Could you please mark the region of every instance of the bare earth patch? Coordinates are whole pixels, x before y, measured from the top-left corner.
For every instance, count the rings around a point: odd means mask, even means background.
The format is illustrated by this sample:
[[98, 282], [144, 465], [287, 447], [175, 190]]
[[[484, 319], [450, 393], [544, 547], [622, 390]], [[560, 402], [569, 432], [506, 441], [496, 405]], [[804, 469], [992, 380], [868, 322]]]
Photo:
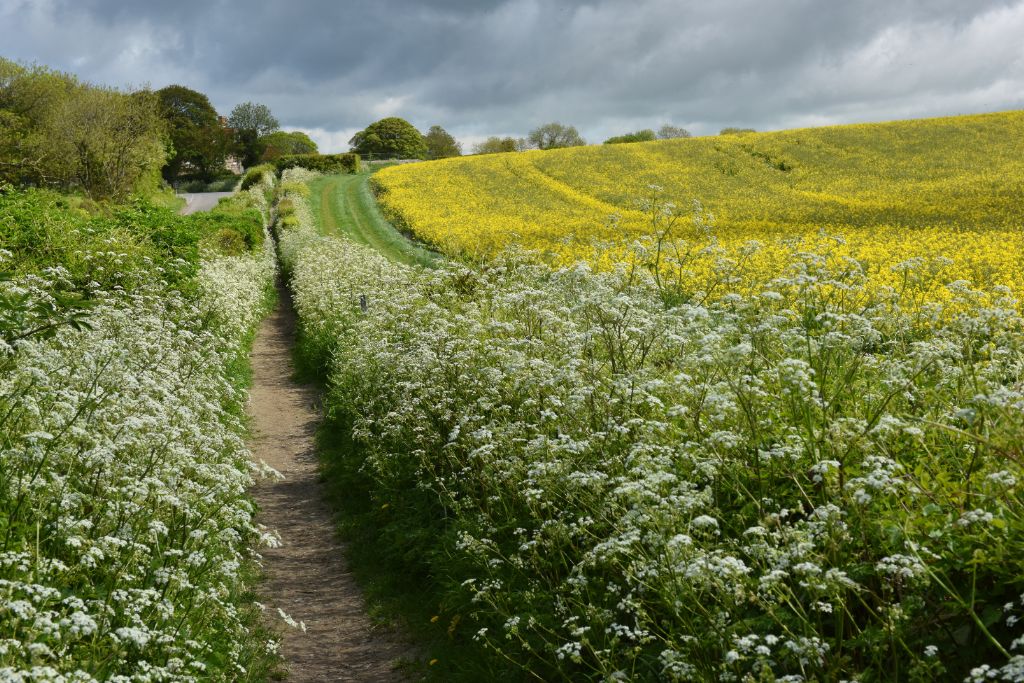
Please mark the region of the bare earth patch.
[[253, 493], [261, 509], [258, 521], [281, 534], [282, 547], [263, 550], [265, 578], [259, 590], [271, 621], [277, 621], [277, 607], [306, 625], [306, 632], [285, 627], [282, 650], [291, 681], [401, 681], [408, 678], [395, 669], [396, 660], [414, 658], [414, 651], [396, 633], [374, 624], [367, 615], [362, 595], [345, 561], [344, 546], [337, 538], [332, 512], [325, 501], [325, 492], [319, 478], [314, 434], [321, 418], [317, 390], [294, 381], [291, 351], [294, 337], [295, 317], [286, 293], [281, 291], [281, 305], [262, 323], [251, 355], [253, 378], [248, 410], [254, 422], [253, 454], [285, 475], [284, 481], [266, 480], [255, 487]]

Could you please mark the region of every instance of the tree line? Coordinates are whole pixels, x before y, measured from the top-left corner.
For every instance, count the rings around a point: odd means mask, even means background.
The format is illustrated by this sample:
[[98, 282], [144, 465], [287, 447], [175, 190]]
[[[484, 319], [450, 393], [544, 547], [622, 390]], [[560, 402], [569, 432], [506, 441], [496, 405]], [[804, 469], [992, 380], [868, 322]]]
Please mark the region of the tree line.
[[[0, 184], [79, 190], [93, 199], [117, 198], [158, 189], [162, 181], [197, 180], [205, 183], [232, 174], [225, 163], [232, 158], [243, 168], [287, 156], [319, 153], [316, 143], [302, 131], [283, 132], [277, 119], [265, 104], [244, 102], [234, 107], [227, 117], [221, 116], [205, 94], [181, 85], [128, 91], [82, 82], [76, 76], [40, 66], [28, 66], [0, 58]], [[463, 155], [462, 145], [440, 125], [431, 126], [425, 135], [403, 118], [389, 117], [374, 122], [350, 139], [351, 151], [370, 158], [437, 159]], [[574, 126], [551, 121], [532, 130], [523, 138], [491, 136], [473, 147], [472, 154], [554, 149], [588, 144]], [[605, 145], [690, 137], [687, 130], [666, 123], [656, 131], [647, 129], [608, 138]], [[725, 128], [721, 134], [745, 134], [751, 129]]]
[[317, 145], [303, 132], [284, 132], [267, 106], [247, 101], [235, 107], [227, 118], [219, 115], [205, 94], [176, 84], [154, 91], [147, 88], [129, 91], [83, 82], [74, 75], [35, 65], [23, 65], [0, 57], [0, 185], [48, 187], [65, 191], [80, 191], [92, 199], [122, 199], [131, 194], [156, 191], [164, 181], [184, 179], [212, 180], [229, 173], [225, 161], [234, 156], [244, 167], [286, 155], [317, 153]]
[[[372, 124], [352, 137], [350, 141], [351, 151], [367, 156], [382, 158], [421, 159], [437, 159], [462, 155], [462, 147], [451, 135], [440, 126], [432, 126], [426, 135], [422, 134], [409, 122], [397, 117], [388, 117]], [[533, 128], [525, 137], [492, 136], [473, 146], [472, 154], [487, 154], [523, 151], [531, 149], [545, 150], [586, 145], [586, 141], [574, 126], [553, 122]], [[648, 129], [609, 138], [604, 144], [615, 144], [691, 137], [690, 131], [666, 123], [656, 131]], [[737, 129], [724, 129], [724, 134]]]

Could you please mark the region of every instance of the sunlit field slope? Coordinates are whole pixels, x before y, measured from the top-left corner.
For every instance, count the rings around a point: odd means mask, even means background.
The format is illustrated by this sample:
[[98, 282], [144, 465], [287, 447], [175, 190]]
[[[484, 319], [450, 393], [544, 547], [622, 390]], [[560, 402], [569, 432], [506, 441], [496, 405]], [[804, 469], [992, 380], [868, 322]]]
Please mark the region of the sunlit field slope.
[[[557, 262], [628, 260], [636, 254], [637, 239], [663, 234], [678, 252], [671, 267], [661, 267], [687, 279], [720, 280], [725, 258], [734, 288], [751, 287], [777, 274], [801, 249], [857, 258], [874, 284], [898, 286], [907, 269], [893, 266], [923, 256], [914, 264], [945, 282], [965, 279], [977, 286], [1007, 285], [1020, 292], [1024, 283], [1022, 252], [1024, 216], [1024, 111], [994, 114], [688, 139], [458, 158], [389, 168], [375, 176], [384, 210], [423, 240], [455, 256], [489, 257], [511, 243], [546, 253]], [[669, 228], [665, 222], [654, 225], [642, 202], [654, 198], [657, 205], [670, 200], [684, 216]], [[688, 217], [695, 200], [714, 218], [709, 230], [698, 229]], [[639, 240], [648, 251], [657, 247], [656, 240]]]

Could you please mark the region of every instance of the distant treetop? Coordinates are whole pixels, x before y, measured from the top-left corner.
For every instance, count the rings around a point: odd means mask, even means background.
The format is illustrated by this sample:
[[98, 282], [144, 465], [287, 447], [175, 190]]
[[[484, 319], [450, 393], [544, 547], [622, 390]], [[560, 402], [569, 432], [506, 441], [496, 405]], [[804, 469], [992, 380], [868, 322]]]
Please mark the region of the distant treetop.
[[747, 128], [727, 127], [720, 130], [720, 135], [741, 135], [753, 133], [757, 131], [752, 128]]
[[657, 139], [670, 139], [687, 138], [691, 137], [691, 133], [683, 128], [668, 124], [666, 124], [661, 126], [657, 132]]
[[397, 117], [387, 117], [371, 124], [365, 129], [355, 134], [350, 140], [351, 151], [364, 155], [372, 155], [390, 158], [409, 159], [426, 159], [428, 148], [423, 136], [410, 122]]
[[244, 102], [234, 107], [228, 119], [229, 126], [239, 131], [253, 131], [258, 138], [278, 130], [280, 126], [279, 122], [272, 114], [267, 105], [250, 102]]
[[424, 137], [427, 148], [427, 159], [438, 159], [458, 156], [462, 156], [462, 151], [461, 144], [438, 124], [430, 128], [428, 132]]
[[474, 145], [472, 154], [489, 154], [521, 151], [528, 149], [529, 145], [524, 138], [520, 138], [492, 136], [481, 142]]
[[530, 132], [527, 139], [532, 146], [542, 150], [585, 145], [585, 141], [580, 135], [575, 127], [562, 124], [557, 122], [553, 122], [538, 127]]
[[604, 141], [604, 144], [619, 144], [652, 141], [656, 139], [656, 135], [654, 131], [649, 129], [644, 129], [636, 132], [618, 136], [614, 136]]
[[282, 156], [318, 153], [318, 146], [308, 135], [300, 131], [287, 132], [283, 131], [276, 131], [262, 137], [260, 141], [264, 147], [262, 161], [270, 161]]

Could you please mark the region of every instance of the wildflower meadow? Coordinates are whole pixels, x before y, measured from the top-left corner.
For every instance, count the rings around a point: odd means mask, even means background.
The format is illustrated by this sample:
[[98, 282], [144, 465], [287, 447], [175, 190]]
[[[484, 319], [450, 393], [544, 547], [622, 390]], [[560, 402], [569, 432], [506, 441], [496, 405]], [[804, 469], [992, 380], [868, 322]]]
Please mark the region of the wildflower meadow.
[[0, 225], [6, 237], [0, 263], [0, 518], [0, 681], [261, 681], [275, 660], [276, 637], [258, 624], [259, 607], [249, 588], [258, 571], [257, 546], [275, 539], [255, 524], [247, 489], [258, 472], [243, 441], [244, 359], [255, 326], [271, 304], [275, 271], [274, 245], [264, 231], [273, 176], [268, 175], [262, 184], [232, 199], [208, 216], [182, 218], [142, 202], [95, 214], [47, 191], [0, 188]]
[[[362, 519], [377, 535], [376, 553], [434, 589], [447, 633], [486, 661], [492, 680], [570, 680], [767, 681], [1024, 680], [1024, 508], [1020, 438], [1024, 424], [1024, 342], [1020, 303], [1008, 285], [959, 277], [958, 251], [877, 262], [859, 259], [847, 236], [822, 231], [775, 254], [775, 270], [741, 278], [743, 261], [718, 254], [703, 275], [690, 272], [684, 254], [712, 227], [703, 207], [677, 209], [654, 188], [643, 206], [647, 236], [614, 246], [588, 245], [593, 257], [553, 263], [545, 254], [504, 248], [509, 240], [469, 220], [472, 202], [431, 204], [452, 239], [491, 245], [487, 259], [423, 269], [393, 263], [368, 247], [318, 233], [303, 190], [287, 192], [278, 228], [281, 256], [300, 320], [302, 353], [328, 376], [328, 428], [347, 444], [327, 466], [361, 502]], [[576, 150], [439, 162], [380, 172], [387, 201], [406, 202], [397, 188], [446, 183], [450, 169], [486, 182], [491, 164], [560, 163]], [[641, 157], [668, 153], [693, 141], [675, 141], [627, 152]], [[494, 186], [487, 202], [526, 202]], [[562, 238], [563, 221], [550, 218], [548, 244]]]

